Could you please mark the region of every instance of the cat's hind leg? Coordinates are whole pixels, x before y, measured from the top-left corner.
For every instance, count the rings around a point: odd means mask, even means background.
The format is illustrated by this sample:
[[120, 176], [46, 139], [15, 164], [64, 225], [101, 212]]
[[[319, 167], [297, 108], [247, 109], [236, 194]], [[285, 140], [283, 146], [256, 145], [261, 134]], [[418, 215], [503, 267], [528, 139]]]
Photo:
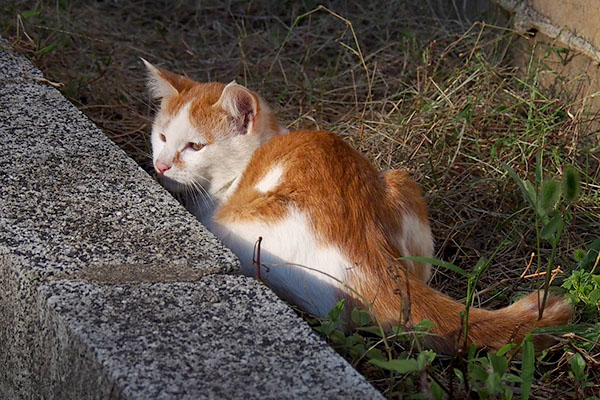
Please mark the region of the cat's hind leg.
[[[404, 257], [433, 257], [433, 240], [429, 223], [426, 202], [423, 196], [421, 187], [411, 178], [406, 170], [389, 170], [381, 173], [381, 177], [385, 185], [388, 205], [397, 217], [397, 224], [398, 228], [391, 240]], [[427, 282], [431, 275], [431, 264], [413, 261], [405, 261], [404, 263], [418, 280]]]

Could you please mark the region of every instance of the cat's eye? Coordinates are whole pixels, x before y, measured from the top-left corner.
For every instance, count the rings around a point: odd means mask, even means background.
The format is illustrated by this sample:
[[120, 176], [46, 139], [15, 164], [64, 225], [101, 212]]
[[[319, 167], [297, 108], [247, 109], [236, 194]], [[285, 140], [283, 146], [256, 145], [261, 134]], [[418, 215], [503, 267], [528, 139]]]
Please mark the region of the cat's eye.
[[166, 142], [166, 137], [165, 135], [161, 133], [159, 136], [159, 137], [162, 142]]
[[194, 151], [198, 151], [202, 149], [205, 145], [200, 143], [189, 142], [187, 146], [188, 147], [194, 150]]

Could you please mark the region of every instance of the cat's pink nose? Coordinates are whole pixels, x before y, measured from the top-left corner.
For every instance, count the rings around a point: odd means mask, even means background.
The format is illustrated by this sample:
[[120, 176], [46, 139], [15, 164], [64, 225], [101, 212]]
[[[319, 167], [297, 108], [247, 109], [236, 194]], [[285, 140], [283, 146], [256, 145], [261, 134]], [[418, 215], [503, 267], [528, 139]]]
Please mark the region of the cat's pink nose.
[[155, 167], [157, 171], [161, 174], [163, 174], [172, 167], [160, 161], [156, 161], [155, 163]]

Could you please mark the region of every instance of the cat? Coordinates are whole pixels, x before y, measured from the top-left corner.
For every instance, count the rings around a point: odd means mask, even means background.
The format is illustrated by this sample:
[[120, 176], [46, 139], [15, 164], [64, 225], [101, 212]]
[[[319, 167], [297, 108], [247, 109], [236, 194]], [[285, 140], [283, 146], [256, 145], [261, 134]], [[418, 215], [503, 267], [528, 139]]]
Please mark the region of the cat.
[[[343, 298], [346, 302], [346, 311], [356, 307], [369, 310], [386, 330], [401, 323], [413, 325], [425, 319], [435, 322], [431, 335], [426, 337], [426, 345], [439, 352], [454, 353], [473, 343], [478, 347], [496, 350], [510, 342], [519, 342], [534, 328], [565, 324], [572, 315], [572, 309], [562, 297], [549, 295], [542, 318], [538, 320], [541, 292], [535, 292], [499, 311], [470, 308], [468, 334], [465, 341], [460, 314], [465, 306], [427, 285], [431, 267], [427, 264], [398, 261], [403, 256], [433, 256], [433, 245], [426, 204], [420, 188], [405, 171], [397, 170], [381, 174], [360, 154], [332, 132], [301, 130], [289, 132], [278, 123], [267, 103], [257, 94], [238, 84], [200, 83], [157, 67], [143, 60], [148, 70], [150, 93], [162, 102], [153, 124], [151, 137], [154, 167], [162, 182], [169, 190], [187, 194], [192, 212], [225, 244], [239, 257], [244, 275], [259, 277], [280, 296], [313, 315], [323, 317]], [[547, 345], [547, 339], [538, 334], [533, 341], [537, 348]]]

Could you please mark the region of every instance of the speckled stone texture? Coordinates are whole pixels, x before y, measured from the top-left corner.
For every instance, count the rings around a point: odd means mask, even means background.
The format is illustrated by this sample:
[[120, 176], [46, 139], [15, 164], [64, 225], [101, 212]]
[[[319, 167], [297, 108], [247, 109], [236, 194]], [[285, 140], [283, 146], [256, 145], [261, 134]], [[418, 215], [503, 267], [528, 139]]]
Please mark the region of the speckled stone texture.
[[55, 399], [112, 398], [118, 399], [245, 398], [321, 398], [366, 399], [382, 397], [365, 380], [316, 336], [291, 310], [259, 282], [237, 275], [239, 262], [181, 206], [54, 89], [39, 81], [41, 74], [25, 58], [6, 50], [0, 41], [0, 399], [36, 398]]

